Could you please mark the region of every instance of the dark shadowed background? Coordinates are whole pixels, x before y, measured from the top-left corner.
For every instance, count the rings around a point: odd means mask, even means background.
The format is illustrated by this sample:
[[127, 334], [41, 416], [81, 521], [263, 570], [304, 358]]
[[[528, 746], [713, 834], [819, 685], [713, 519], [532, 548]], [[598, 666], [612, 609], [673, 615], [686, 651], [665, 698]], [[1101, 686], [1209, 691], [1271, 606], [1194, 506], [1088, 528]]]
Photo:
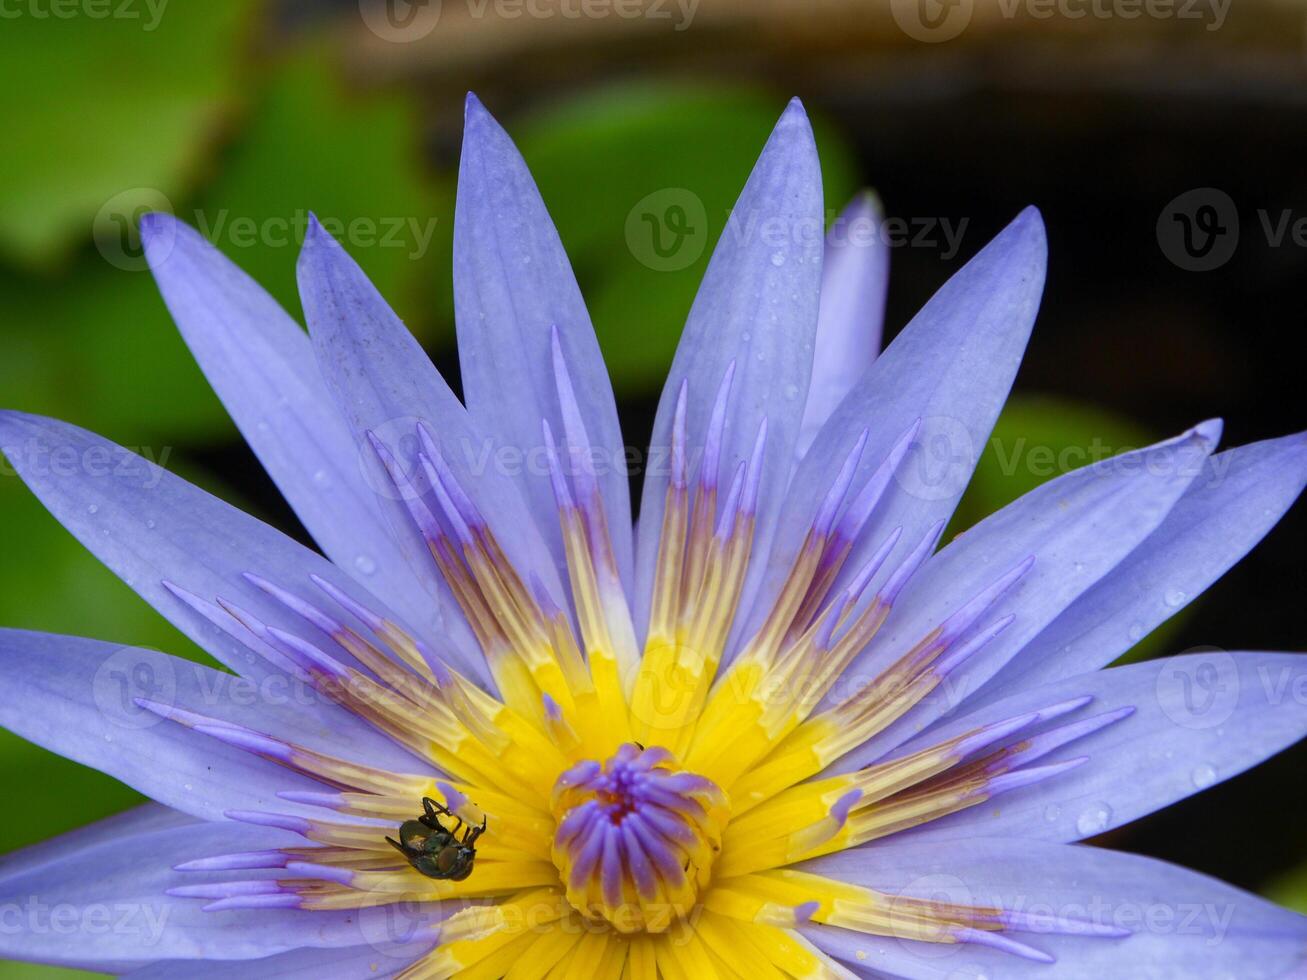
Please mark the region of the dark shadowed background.
[[[571, 256], [613, 371], [628, 443], [646, 440], [661, 380], [713, 242], [769, 128], [790, 95], [800, 95], [816, 123], [830, 209], [870, 186], [895, 220], [886, 332], [891, 336], [952, 272], [1028, 203], [1042, 208], [1051, 241], [1047, 290], [1027, 359], [956, 524], [959, 529], [1093, 452], [1120, 451], [1221, 415], [1227, 446], [1306, 429], [1302, 332], [1307, 243], [1307, 7], [1296, 3], [1214, 0], [761, 0], [378, 0], [261, 3], [256, 0], [0, 0], [0, 405], [60, 416], [105, 433], [303, 539], [305, 535], [238, 437], [177, 336], [142, 261], [132, 225], [141, 211], [164, 208], [195, 224], [299, 316], [293, 268], [308, 209], [328, 222], [455, 381], [449, 268], [453, 197], [464, 92], [474, 88], [520, 143]], [[1307, 793], [1302, 746], [1169, 810], [1108, 835], [1111, 845], [1180, 862], [1307, 911]], [[0, 473], [0, 625], [95, 636], [205, 658], [65, 534], [5, 467]], [[1244, 563], [1130, 655], [1153, 656], [1199, 647], [1302, 649], [1307, 508], [1297, 508]], [[133, 791], [0, 732], [0, 852], [19, 847], [134, 804]], [[54, 976], [70, 972], [0, 962], [0, 978]], [[687, 225], [666, 209], [688, 195], [704, 209]], [[630, 215], [663, 208], [662, 241]]]

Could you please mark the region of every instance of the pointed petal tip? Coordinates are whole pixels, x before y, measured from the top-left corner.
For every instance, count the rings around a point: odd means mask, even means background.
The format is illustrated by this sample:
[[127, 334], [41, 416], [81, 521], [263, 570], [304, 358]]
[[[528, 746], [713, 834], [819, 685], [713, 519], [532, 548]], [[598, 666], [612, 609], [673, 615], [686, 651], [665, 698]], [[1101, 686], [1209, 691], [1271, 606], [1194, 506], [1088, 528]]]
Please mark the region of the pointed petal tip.
[[464, 153], [474, 138], [484, 138], [498, 136], [502, 139], [508, 139], [506, 131], [474, 92], [469, 91], [465, 97], [464, 114]]
[[183, 224], [170, 213], [159, 211], [151, 211], [142, 215], [138, 222], [138, 229], [144, 245], [148, 248], [150, 241], [166, 231], [175, 231], [177, 227]]
[[815, 153], [815, 142], [810, 121], [802, 102], [797, 96], [790, 100], [774, 128], [772, 136], [773, 140], [780, 136], [799, 140], [812, 146]]
[[850, 201], [841, 212], [841, 217], [845, 223], [857, 221], [867, 221], [878, 225], [883, 221], [884, 215], [883, 203], [876, 191], [870, 188], [862, 188]]
[[1223, 420], [1219, 418], [1213, 418], [1204, 421], [1193, 427], [1191, 433], [1213, 449], [1219, 441], [1223, 431]]
[[324, 227], [314, 212], [309, 210], [307, 218], [304, 236], [299, 256], [299, 261], [302, 266], [306, 257], [319, 248], [340, 248], [339, 244]]

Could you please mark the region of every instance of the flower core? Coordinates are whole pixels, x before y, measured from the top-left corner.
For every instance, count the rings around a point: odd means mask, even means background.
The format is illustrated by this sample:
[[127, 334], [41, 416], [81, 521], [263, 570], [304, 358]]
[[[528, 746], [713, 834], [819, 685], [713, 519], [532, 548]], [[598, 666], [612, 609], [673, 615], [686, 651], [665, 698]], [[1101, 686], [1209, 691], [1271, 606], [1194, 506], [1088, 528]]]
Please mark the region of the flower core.
[[562, 878], [568, 902], [586, 917], [605, 920], [620, 932], [663, 932], [690, 913], [701, 890], [708, 886], [728, 812], [726, 795], [711, 779], [678, 769], [671, 752], [624, 743], [603, 765], [591, 759], [579, 762], [560, 775], [552, 794], [552, 808], [558, 823], [551, 854]]

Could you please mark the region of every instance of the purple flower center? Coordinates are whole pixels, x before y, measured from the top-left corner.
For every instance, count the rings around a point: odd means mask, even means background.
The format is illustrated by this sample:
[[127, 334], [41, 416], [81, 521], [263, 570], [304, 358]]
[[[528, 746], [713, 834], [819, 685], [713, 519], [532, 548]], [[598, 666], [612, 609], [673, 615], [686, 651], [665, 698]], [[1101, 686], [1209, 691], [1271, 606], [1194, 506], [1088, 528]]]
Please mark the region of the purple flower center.
[[619, 932], [661, 932], [691, 913], [700, 890], [708, 885], [728, 814], [726, 796], [712, 780], [676, 768], [672, 753], [661, 747], [647, 749], [626, 742], [604, 763], [584, 759], [563, 773], [555, 784], [552, 803], [557, 825], [552, 851], [570, 903], [585, 916], [611, 923]]

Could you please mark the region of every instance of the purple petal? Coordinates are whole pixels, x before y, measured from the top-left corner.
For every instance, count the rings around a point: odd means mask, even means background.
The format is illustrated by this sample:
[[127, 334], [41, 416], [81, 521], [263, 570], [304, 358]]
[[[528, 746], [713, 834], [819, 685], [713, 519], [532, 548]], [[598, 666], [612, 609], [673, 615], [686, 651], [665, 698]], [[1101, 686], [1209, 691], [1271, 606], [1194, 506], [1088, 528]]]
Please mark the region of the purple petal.
[[[377, 494], [365, 481], [358, 449], [321, 378], [307, 335], [271, 296], [190, 227], [168, 215], [156, 212], [142, 218], [141, 233], [146, 255], [163, 297], [186, 343], [241, 432], [308, 531], [331, 559], [390, 601], [426, 639], [442, 634], [440, 616], [390, 536]], [[361, 567], [374, 570], [363, 577]]]
[[[510, 474], [531, 461], [506, 459], [490, 436], [468, 414], [414, 338], [346, 251], [314, 219], [309, 225], [298, 265], [299, 286], [310, 333], [326, 383], [361, 444], [371, 433], [387, 447], [405, 473], [424, 481], [418, 461], [418, 423], [426, 422], [444, 460], [487, 521], [521, 575], [536, 570], [551, 589], [562, 591], [552, 557]], [[387, 503], [397, 525], [403, 527], [405, 547], [434, 594], [440, 595], [450, 639], [461, 655], [457, 665], [483, 679], [488, 676], [473, 636], [397, 493]], [[386, 480], [377, 461], [377, 480]]]
[[[740, 196], [717, 245], [689, 315], [658, 409], [651, 442], [651, 462], [666, 459], [680, 386], [688, 380], [687, 411], [691, 461], [697, 459], [717, 390], [732, 361], [736, 366], [717, 481], [725, 487], [741, 459], [747, 459], [764, 418], [769, 426], [767, 457], [763, 464], [754, 555], [765, 556], [783, 499], [809, 383], [819, 301], [823, 220], [820, 170], [809, 122], [796, 99], [781, 117]], [[643, 633], [670, 468], [658, 464], [645, 475], [637, 550], [637, 629]], [[754, 590], [764, 562], [755, 560], [747, 576], [744, 596]]]
[[1214, 651], [1173, 657], [1081, 675], [1021, 691], [965, 715], [936, 725], [895, 752], [907, 753], [988, 723], [1075, 696], [1093, 695], [1093, 703], [1057, 725], [1131, 706], [1132, 715], [1047, 753], [1041, 764], [1087, 755], [1090, 762], [1067, 774], [911, 830], [894, 839], [935, 840], [979, 835], [1072, 841], [1099, 834], [1162, 808], [1246, 770], [1307, 735], [1307, 655]]
[[26, 873], [96, 846], [105, 841], [153, 831], [196, 825], [202, 822], [183, 812], [150, 802], [100, 820], [61, 835], [0, 856], [0, 878]]
[[927, 562], [911, 580], [874, 642], [851, 665], [845, 679], [874, 679], [969, 600], [987, 588], [1007, 570], [1033, 556], [1033, 567], [985, 611], [985, 623], [1013, 614], [1014, 623], [951, 675], [902, 719], [836, 764], [840, 772], [866, 764], [969, 697], [1033, 636], [1152, 533], [1201, 470], [1219, 435], [1219, 423], [1205, 423], [1171, 440], [1080, 469], [1042, 485], [965, 532]]
[[895, 527], [902, 527], [902, 538], [889, 568], [935, 523], [946, 520], [954, 510], [1010, 388], [1033, 325], [1043, 285], [1047, 251], [1043, 223], [1036, 209], [1028, 208], [947, 282], [871, 365], [821, 429], [795, 472], [786, 497], [790, 505], [769, 560], [769, 574], [749, 615], [750, 633], [765, 619], [767, 604], [783, 584], [819, 504], [861, 432], [874, 422], [853, 486], [861, 488], [889, 455], [902, 435], [920, 420], [920, 426], [883, 499], [865, 525], [836, 587], [842, 586]]
[[1203, 591], [1254, 546], [1271, 529], [1298, 496], [1307, 481], [1307, 436], [1299, 434], [1244, 446], [1213, 456], [1160, 526], [1125, 559], [1075, 601], [1024, 648], [977, 697], [982, 701], [995, 700], [1019, 689], [1106, 666]]
[[395, 976], [429, 951], [429, 944], [381, 941], [382, 932], [375, 943], [345, 948], [299, 949], [252, 961], [161, 961], [126, 974], [123, 980], [172, 980], [182, 975], [188, 980], [365, 980]]
[[[330, 650], [334, 642], [244, 576], [253, 571], [312, 603], [322, 598], [309, 576], [316, 574], [359, 602], [398, 622], [402, 620], [335, 565], [269, 526], [123, 448], [68, 423], [15, 412], [0, 412], [0, 443], [14, 468], [44, 505], [90, 551], [183, 632], [220, 661], [257, 684], [291, 685], [291, 676], [256, 654], [166, 587], [170, 582], [210, 603], [220, 597], [254, 613], [262, 621], [306, 636]], [[320, 718], [324, 726], [362, 727], [350, 714], [318, 699], [302, 707]]]
[[8, 910], [5, 929], [0, 930], [0, 957], [102, 969], [163, 959], [254, 959], [305, 946], [325, 947], [357, 945], [365, 939], [358, 913], [281, 910], [205, 913], [202, 901], [167, 895], [170, 888], [196, 883], [196, 875], [173, 870], [173, 866], [197, 855], [292, 844], [292, 837], [281, 832], [226, 823], [205, 823], [104, 840], [90, 849], [76, 850], [33, 871], [0, 877], [0, 906]]
[[1040, 965], [1003, 951], [971, 944], [943, 945], [864, 935], [825, 927], [800, 927], [809, 939], [843, 961], [902, 977], [1008, 978], [1100, 980], [1105, 977], [1237, 977], [1248, 980], [1287, 976], [1300, 961], [1307, 938], [1307, 918], [1210, 878], [1151, 859], [1084, 846], [1015, 839], [971, 838], [950, 843], [881, 843], [872, 851], [852, 851], [807, 862], [803, 868], [897, 895], [1001, 906], [1017, 911], [1056, 915], [1129, 930], [1125, 938], [1067, 935], [1035, 930], [1006, 934], [1055, 957], [1055, 966]]
[[208, 737], [139, 707], [135, 700], [147, 691], [167, 708], [194, 709], [236, 723], [375, 764], [398, 771], [424, 771], [419, 762], [342, 710], [336, 713], [349, 724], [328, 729], [306, 709], [316, 695], [288, 688], [253, 688], [236, 677], [154, 651], [77, 638], [0, 629], [0, 724], [30, 741], [110, 775], [166, 805], [206, 819], [218, 820], [227, 809], [313, 811], [277, 798], [278, 790], [321, 791], [325, 786], [239, 748]]
[[862, 193], [847, 206], [826, 235], [819, 312], [815, 341], [812, 375], [795, 454], [801, 458], [830, 415], [859, 380], [879, 353], [889, 272], [889, 250], [881, 231], [882, 214], [878, 201], [872, 193]]
[[[555, 432], [564, 432], [551, 358], [551, 332], [556, 328], [585, 428], [594, 451], [594, 475], [599, 482], [618, 568], [629, 584], [632, 546], [629, 486], [615, 400], [590, 320], [563, 247], [529, 171], [508, 135], [473, 95], [468, 94], [454, 231], [454, 294], [464, 397], [471, 415], [487, 433], [528, 456], [540, 447], [541, 420], [549, 420]], [[523, 469], [522, 484], [527, 501], [559, 564], [564, 561], [557, 509], [546, 472]]]

